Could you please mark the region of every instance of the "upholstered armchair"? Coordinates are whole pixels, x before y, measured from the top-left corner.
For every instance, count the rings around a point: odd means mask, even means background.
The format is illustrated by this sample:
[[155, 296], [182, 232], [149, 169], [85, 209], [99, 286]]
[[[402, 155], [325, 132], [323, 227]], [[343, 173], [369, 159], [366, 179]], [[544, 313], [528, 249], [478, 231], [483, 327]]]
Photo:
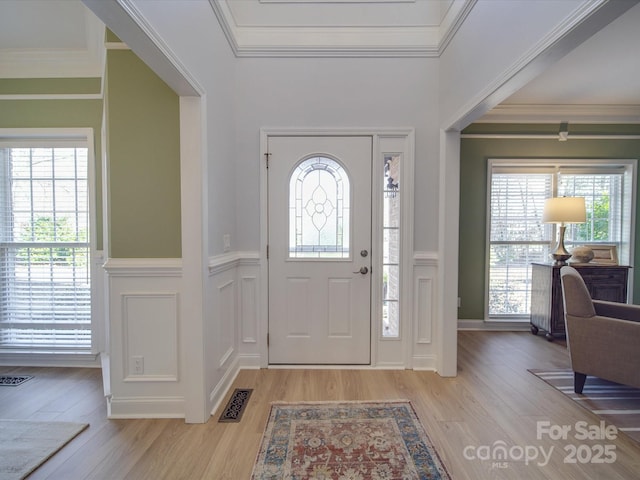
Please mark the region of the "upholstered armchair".
[[588, 374], [607, 380], [640, 388], [640, 305], [629, 304], [592, 300], [588, 290], [579, 272], [570, 266], [562, 266], [561, 276], [567, 340], [574, 377], [574, 392], [581, 394]]

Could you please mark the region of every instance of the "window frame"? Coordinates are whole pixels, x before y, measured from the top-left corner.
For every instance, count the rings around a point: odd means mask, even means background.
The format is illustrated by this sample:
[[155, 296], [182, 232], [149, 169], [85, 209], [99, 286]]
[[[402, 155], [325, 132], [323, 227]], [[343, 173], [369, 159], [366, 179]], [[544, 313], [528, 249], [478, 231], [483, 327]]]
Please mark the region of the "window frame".
[[52, 350], [21, 348], [0, 350], [0, 364], [19, 361], [22, 365], [68, 366], [97, 366], [99, 362], [99, 353], [104, 350], [105, 329], [100, 320], [104, 317], [99, 307], [103, 304], [101, 292], [103, 284], [99, 268], [102, 263], [102, 252], [97, 251], [96, 224], [96, 183], [94, 137], [94, 130], [90, 128], [0, 128], [0, 148], [66, 147], [87, 148], [87, 187], [89, 219], [89, 245], [91, 316], [91, 348], [75, 352], [68, 350]]
[[[635, 226], [636, 214], [636, 193], [637, 159], [573, 159], [551, 158], [526, 159], [510, 158], [489, 158], [487, 164], [485, 263], [484, 320], [492, 322], [529, 322], [529, 314], [499, 315], [489, 315], [490, 284], [491, 224], [491, 212], [492, 178], [494, 173], [548, 173], [552, 175], [551, 184], [552, 195], [556, 197], [559, 183], [558, 176], [563, 174], [608, 173], [624, 173], [623, 184], [630, 192], [623, 192], [621, 199], [623, 209], [628, 209], [628, 214], [621, 220], [623, 233], [628, 233], [628, 241], [621, 239], [620, 258], [621, 264], [634, 265]], [[550, 249], [557, 238], [557, 226], [552, 224]], [[630, 277], [630, 301], [633, 290]], [[594, 244], [601, 243], [613, 243], [612, 242], [590, 242]]]

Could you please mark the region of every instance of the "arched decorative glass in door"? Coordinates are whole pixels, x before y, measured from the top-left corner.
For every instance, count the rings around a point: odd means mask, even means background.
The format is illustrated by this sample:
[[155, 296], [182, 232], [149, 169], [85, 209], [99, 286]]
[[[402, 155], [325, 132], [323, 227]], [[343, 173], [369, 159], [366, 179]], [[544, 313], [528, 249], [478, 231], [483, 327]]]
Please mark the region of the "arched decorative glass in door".
[[337, 259], [350, 257], [350, 183], [348, 173], [338, 161], [324, 156], [314, 156], [302, 160], [292, 172], [289, 182], [289, 258], [326, 258]]

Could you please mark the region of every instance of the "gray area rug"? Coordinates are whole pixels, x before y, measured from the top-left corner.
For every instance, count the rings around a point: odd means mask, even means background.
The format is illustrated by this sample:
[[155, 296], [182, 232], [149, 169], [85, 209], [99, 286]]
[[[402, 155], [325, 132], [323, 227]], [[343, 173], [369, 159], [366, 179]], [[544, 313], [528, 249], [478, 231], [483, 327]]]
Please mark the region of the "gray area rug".
[[529, 370], [529, 371], [567, 396], [584, 408], [592, 412], [610, 424], [615, 425], [621, 431], [640, 443], [640, 389], [619, 384], [595, 377], [588, 376], [582, 394], [576, 394], [573, 389], [573, 371], [569, 369], [562, 369], [558, 370]]
[[58, 451], [89, 425], [87, 424], [64, 422], [53, 422], [10, 420], [0, 420], [0, 479], [5, 480], [23, 479]]

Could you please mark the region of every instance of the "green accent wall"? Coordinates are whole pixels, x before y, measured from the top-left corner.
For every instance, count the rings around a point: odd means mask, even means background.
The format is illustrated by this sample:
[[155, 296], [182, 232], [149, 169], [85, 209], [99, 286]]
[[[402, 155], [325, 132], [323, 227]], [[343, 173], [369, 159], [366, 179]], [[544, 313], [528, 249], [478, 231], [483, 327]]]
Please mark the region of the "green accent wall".
[[[102, 99], [76, 100], [0, 100], [0, 128], [92, 128], [94, 135], [95, 174], [96, 184], [94, 188], [94, 200], [96, 207], [96, 232], [93, 233], [96, 239], [96, 249], [103, 250], [102, 207], [101, 133], [103, 104]], [[71, 87], [60, 87], [64, 79], [55, 79], [56, 87], [51, 89], [47, 86], [50, 79], [12, 79], [11, 82], [0, 81], [0, 94], [17, 94], [15, 87], [21, 82], [38, 84], [40, 93], [49, 93], [53, 90], [60, 88], [64, 89], [66, 93], [75, 93]], [[74, 81], [70, 81], [70, 85], [75, 85]]]
[[115, 35], [111, 30], [107, 28], [105, 32], [105, 41], [108, 42], [113, 42], [117, 43], [121, 42], [120, 38]]
[[[640, 140], [571, 140], [571, 134], [640, 134], [640, 125], [575, 125], [569, 124], [569, 141], [561, 142], [555, 139], [475, 139], [465, 138], [461, 139], [460, 192], [459, 273], [458, 294], [461, 299], [461, 306], [458, 311], [458, 319], [483, 319], [485, 306], [485, 284], [486, 278], [485, 265], [487, 244], [487, 171], [488, 159], [493, 158], [525, 159], [529, 158], [578, 159], [636, 159], [640, 158]], [[462, 133], [499, 133], [558, 134], [559, 123], [534, 125], [474, 124], [465, 129]], [[640, 206], [636, 205], [635, 242], [635, 263], [633, 272], [635, 304], [640, 302]]]
[[105, 89], [107, 120], [107, 142], [109, 201], [109, 256], [113, 258], [181, 258], [180, 144], [179, 139], [179, 97], [132, 52], [127, 50], [109, 50], [107, 54], [107, 71]]

